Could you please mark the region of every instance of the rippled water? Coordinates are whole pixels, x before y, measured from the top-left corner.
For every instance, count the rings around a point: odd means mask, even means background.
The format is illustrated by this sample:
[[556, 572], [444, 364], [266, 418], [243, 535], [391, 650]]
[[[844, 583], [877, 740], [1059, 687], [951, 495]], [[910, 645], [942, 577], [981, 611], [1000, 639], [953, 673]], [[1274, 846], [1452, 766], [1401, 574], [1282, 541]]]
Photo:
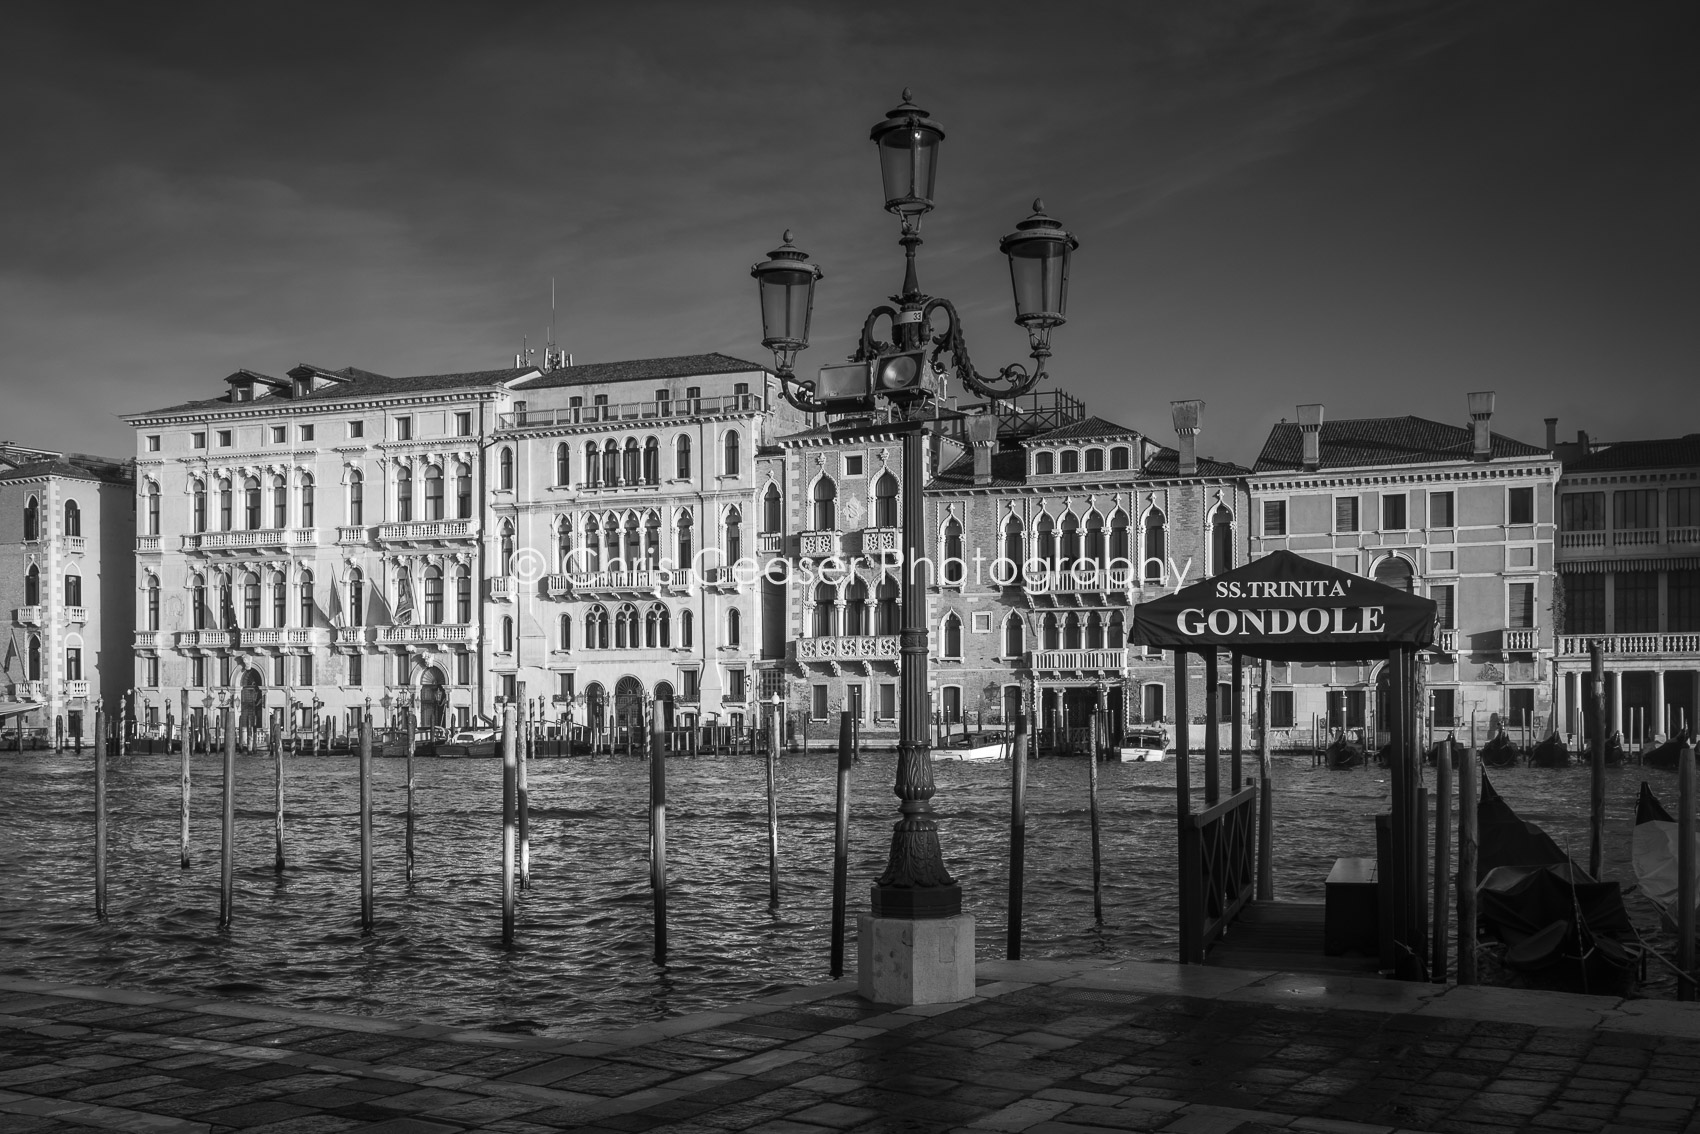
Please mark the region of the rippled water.
[[[8, 974], [264, 1000], [273, 1003], [558, 1034], [692, 1011], [828, 976], [835, 761], [827, 755], [784, 758], [780, 767], [782, 909], [768, 910], [763, 762], [749, 757], [669, 760], [670, 961], [653, 965], [647, 868], [647, 767], [625, 758], [535, 760], [530, 767], [532, 888], [521, 897], [516, 948], [499, 946], [500, 765], [496, 760], [416, 760], [416, 871], [410, 884], [403, 875], [404, 760], [374, 760], [377, 929], [371, 938], [359, 934], [357, 762], [345, 757], [290, 757], [286, 775], [288, 870], [273, 873], [272, 766], [265, 756], [238, 757], [236, 900], [232, 926], [217, 927], [220, 757], [194, 756], [193, 868], [178, 866], [178, 756], [136, 754], [110, 761], [109, 918], [92, 916], [93, 774], [90, 754], [0, 753], [0, 970]], [[1175, 937], [1174, 764], [1100, 765], [1105, 926], [1093, 924], [1085, 761], [1063, 760], [1030, 764], [1024, 952], [1027, 957], [1173, 957]], [[1374, 854], [1373, 814], [1387, 807], [1383, 772], [1326, 772], [1302, 758], [1274, 763], [1278, 897], [1317, 900], [1334, 857]], [[977, 921], [980, 957], [1004, 956], [1009, 764], [937, 764], [942, 844]], [[853, 771], [849, 967], [854, 972], [854, 914], [883, 865], [895, 810], [892, 755], [872, 755]], [[1585, 860], [1588, 771], [1576, 769], [1495, 771], [1493, 781], [1510, 803]], [[1673, 774], [1634, 768], [1609, 771], [1608, 875], [1632, 883], [1627, 853], [1636, 788], [1643, 775], [1673, 807]], [[1645, 901], [1632, 896], [1630, 909], [1651, 937], [1655, 920]], [[1655, 968], [1649, 990], [1669, 995], [1669, 982]]]

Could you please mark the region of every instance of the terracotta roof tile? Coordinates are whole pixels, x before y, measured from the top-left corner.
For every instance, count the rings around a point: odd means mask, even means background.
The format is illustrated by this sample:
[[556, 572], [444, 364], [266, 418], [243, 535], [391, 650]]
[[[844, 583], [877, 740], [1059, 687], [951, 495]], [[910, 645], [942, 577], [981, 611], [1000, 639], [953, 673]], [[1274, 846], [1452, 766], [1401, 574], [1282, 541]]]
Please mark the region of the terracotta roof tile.
[[1092, 416], [1025, 439], [1029, 442], [1044, 442], [1106, 438], [1133, 438], [1139, 436], [1138, 432], [1096, 416]]
[[532, 390], [598, 383], [662, 379], [700, 375], [761, 371], [766, 369], [762, 364], [715, 352], [703, 354], [599, 363], [587, 363], [558, 369], [520, 383], [514, 388], [522, 390]]
[[[1321, 428], [1320, 465], [1321, 469], [1426, 463], [1440, 461], [1469, 461], [1473, 447], [1472, 429], [1411, 416], [1405, 417], [1325, 421]], [[1300, 471], [1302, 464], [1302, 437], [1298, 423], [1284, 422], [1274, 425], [1252, 472]], [[1544, 457], [1551, 456], [1546, 450], [1497, 434], [1490, 434], [1492, 459]]]
[[1700, 434], [1689, 434], [1682, 437], [1613, 443], [1577, 460], [1565, 463], [1565, 472], [1637, 468], [1664, 468], [1684, 466], [1700, 466]]

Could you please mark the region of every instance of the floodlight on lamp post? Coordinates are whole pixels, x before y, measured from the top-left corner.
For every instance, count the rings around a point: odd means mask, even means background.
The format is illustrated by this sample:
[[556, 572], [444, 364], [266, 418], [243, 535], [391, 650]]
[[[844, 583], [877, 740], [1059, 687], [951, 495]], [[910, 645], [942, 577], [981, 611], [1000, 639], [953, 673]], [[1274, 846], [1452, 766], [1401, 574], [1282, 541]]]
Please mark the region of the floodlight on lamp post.
[[[971, 364], [957, 310], [948, 299], [926, 295], [919, 287], [916, 263], [922, 217], [932, 210], [944, 131], [904, 90], [901, 103], [869, 131], [878, 152], [885, 209], [898, 217], [905, 264], [901, 293], [868, 313], [850, 364], [823, 366], [814, 380], [796, 376], [796, 356], [808, 346], [815, 285], [825, 274], [785, 233], [783, 244], [750, 270], [758, 285], [764, 345], [771, 349], [786, 399], [804, 413], [867, 414], [883, 404], [896, 410], [888, 423], [834, 430], [842, 440], [873, 434], [902, 436], [902, 552], [900, 660], [900, 743], [894, 792], [902, 801], [887, 866], [872, 890], [874, 917], [931, 918], [956, 916], [961, 910], [960, 888], [945, 868], [929, 801], [934, 793], [927, 721], [928, 657], [925, 597], [913, 567], [927, 557], [921, 491], [925, 478], [923, 422], [942, 393], [941, 377], [952, 376], [968, 391], [994, 401], [1026, 394], [1045, 378], [1051, 331], [1065, 321], [1069, 259], [1079, 243], [1035, 201], [1032, 213], [998, 244], [1009, 263], [1016, 323], [1028, 331], [1032, 368], [1017, 362], [984, 377]], [[874, 336], [883, 317], [890, 340]]]

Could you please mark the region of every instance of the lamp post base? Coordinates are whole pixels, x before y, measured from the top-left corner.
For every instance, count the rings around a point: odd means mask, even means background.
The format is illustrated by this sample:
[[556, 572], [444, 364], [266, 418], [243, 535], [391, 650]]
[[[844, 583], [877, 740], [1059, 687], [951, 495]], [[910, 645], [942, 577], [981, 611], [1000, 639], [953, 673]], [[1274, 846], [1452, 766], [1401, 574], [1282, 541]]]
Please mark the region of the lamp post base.
[[859, 995], [873, 1003], [903, 1005], [965, 1002], [975, 994], [975, 924], [973, 914], [928, 918], [892, 918], [863, 914], [858, 917], [858, 959]]

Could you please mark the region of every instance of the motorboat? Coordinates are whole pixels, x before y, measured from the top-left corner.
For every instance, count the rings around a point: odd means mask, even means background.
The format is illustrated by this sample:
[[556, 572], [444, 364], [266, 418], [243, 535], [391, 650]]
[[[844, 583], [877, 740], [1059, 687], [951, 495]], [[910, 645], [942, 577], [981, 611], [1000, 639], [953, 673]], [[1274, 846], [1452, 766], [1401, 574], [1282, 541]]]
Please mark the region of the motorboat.
[[1113, 758], [1122, 762], [1161, 762], [1167, 759], [1168, 737], [1166, 730], [1160, 726], [1136, 727], [1126, 729], [1120, 744], [1112, 749]]
[[981, 732], [977, 733], [964, 733], [947, 737], [943, 743], [933, 749], [934, 760], [989, 761], [1005, 759], [1009, 754], [1011, 739], [1010, 734], [997, 732]]
[[437, 756], [454, 757], [493, 757], [497, 755], [500, 743], [498, 735], [492, 730], [463, 730], [453, 734], [448, 740], [438, 743], [435, 747]]

